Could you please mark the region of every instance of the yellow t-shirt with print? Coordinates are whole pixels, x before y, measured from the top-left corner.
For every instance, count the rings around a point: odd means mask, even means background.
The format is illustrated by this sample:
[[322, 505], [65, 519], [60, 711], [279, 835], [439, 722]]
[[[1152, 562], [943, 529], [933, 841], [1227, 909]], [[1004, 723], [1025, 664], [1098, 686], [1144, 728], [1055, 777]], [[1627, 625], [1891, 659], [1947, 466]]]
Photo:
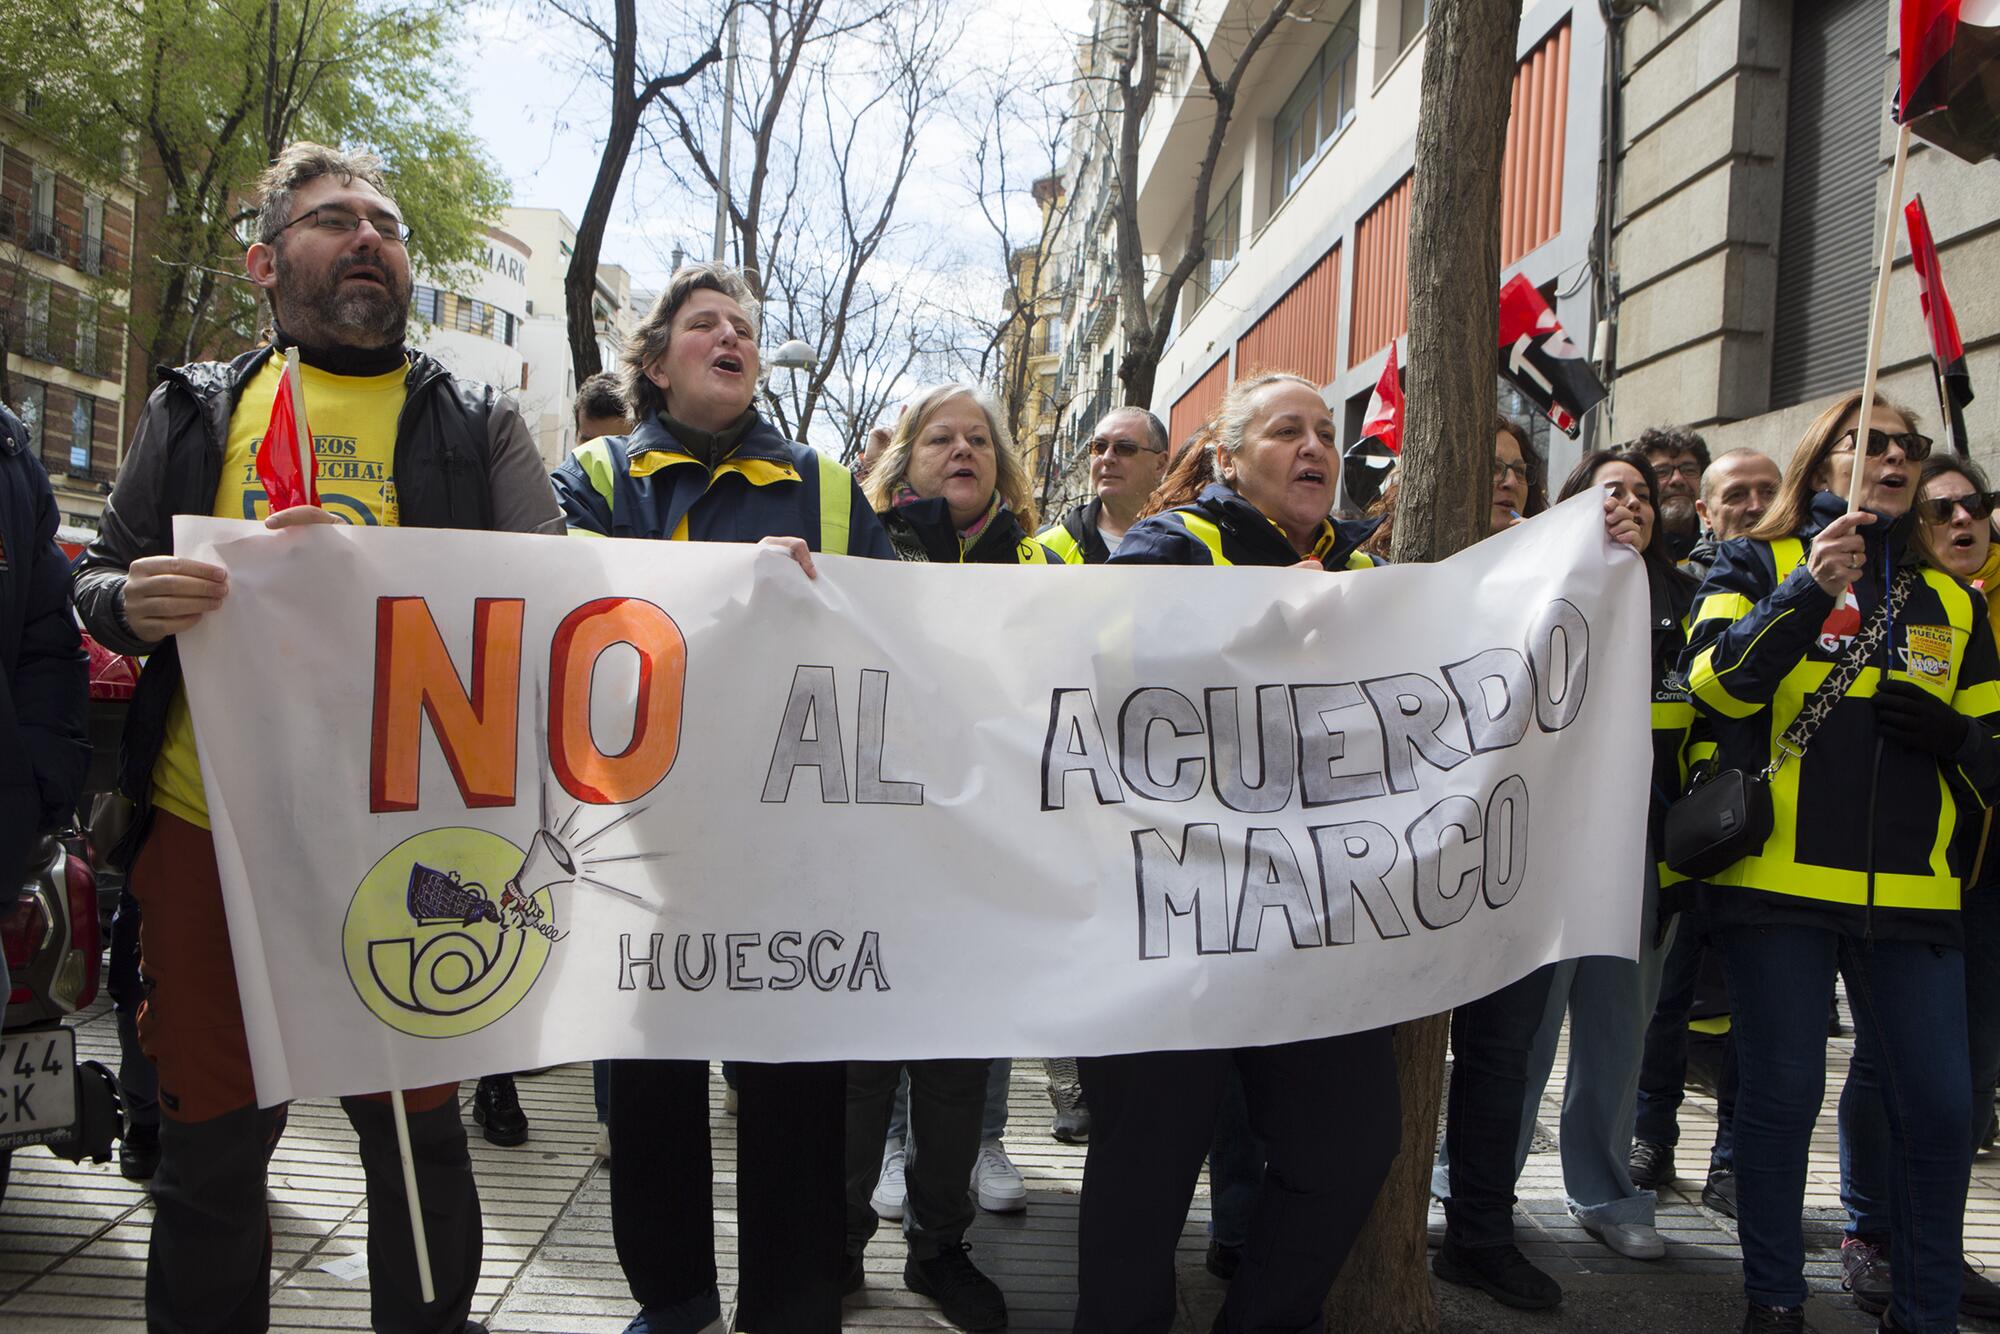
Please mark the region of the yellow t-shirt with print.
[[[337, 376], [301, 366], [303, 399], [314, 446], [316, 476], [321, 504], [349, 523], [396, 526], [400, 518], [392, 470], [397, 423], [406, 395], [406, 371], [403, 367], [374, 377]], [[263, 519], [270, 511], [257, 471], [255, 454], [264, 434], [283, 372], [283, 360], [274, 355], [246, 386], [233, 412], [212, 513], [215, 517]], [[159, 808], [206, 829], [209, 825], [205, 790], [199, 766], [191, 716], [184, 688], [171, 705], [164, 742], [153, 772], [152, 799]]]

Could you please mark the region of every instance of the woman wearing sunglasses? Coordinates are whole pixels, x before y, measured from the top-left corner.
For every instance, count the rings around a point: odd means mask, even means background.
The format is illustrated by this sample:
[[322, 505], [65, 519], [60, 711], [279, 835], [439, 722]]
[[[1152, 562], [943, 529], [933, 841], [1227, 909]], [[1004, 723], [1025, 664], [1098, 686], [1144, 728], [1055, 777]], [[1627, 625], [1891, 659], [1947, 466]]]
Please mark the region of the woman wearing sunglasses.
[[[1869, 1053], [1857, 1050], [1840, 1098], [1841, 1195], [1850, 1220], [1842, 1248], [1844, 1280], [1863, 1310], [1878, 1313], [1889, 1297], [1891, 1282], [1889, 1183], [1892, 1143], [1881, 1094], [1881, 1074]], [[1973, 1113], [1966, 1157], [1975, 1155], [1991, 1124], [1996, 1077], [2000, 1077], [2000, 850], [1991, 846], [1988, 824], [1975, 809], [1962, 820], [1968, 883], [1961, 910], [1966, 973], [1966, 1010]], [[1916, 510], [1920, 525], [1916, 536], [1929, 564], [1956, 577], [1987, 601], [1989, 630], [2000, 625], [1993, 619], [2000, 593], [2000, 542], [1995, 542], [1990, 519], [1999, 498], [1975, 464], [1948, 456], [1935, 456], [1923, 462]], [[1960, 1316], [1987, 1319], [2000, 1318], [2000, 1286], [1968, 1265], [1964, 1269]]]
[[[1962, 802], [1989, 806], [2000, 792], [2000, 663], [1984, 602], [1947, 573], [1927, 567], [1910, 537], [1919, 465], [1931, 448], [1907, 413], [1877, 399], [1864, 416], [1857, 393], [1823, 411], [1798, 442], [1775, 503], [1750, 534], [1724, 543], [1698, 597], [1685, 664], [1690, 692], [1716, 738], [1718, 770], [1739, 770], [1768, 792], [1771, 820], [1764, 841], [1709, 879], [1702, 893], [1728, 976], [1740, 1073], [1735, 1130], [1748, 1331], [1804, 1330], [1801, 1217], [1809, 1141], [1824, 1092], [1826, 1001], [1838, 971], [1854, 1005], [1858, 1044], [1883, 1072], [1881, 1101], [1891, 1129], [1890, 1177], [1893, 1290], [1882, 1328], [1929, 1333], [1957, 1328], [1971, 1113], [1960, 922], [1960, 864], [1952, 855]], [[1855, 467], [1862, 468], [1862, 512], [1849, 512], [1845, 499]], [[1784, 740], [1805, 713], [1804, 753]], [[1842, 663], [1863, 652], [1849, 686], [1839, 688]]]

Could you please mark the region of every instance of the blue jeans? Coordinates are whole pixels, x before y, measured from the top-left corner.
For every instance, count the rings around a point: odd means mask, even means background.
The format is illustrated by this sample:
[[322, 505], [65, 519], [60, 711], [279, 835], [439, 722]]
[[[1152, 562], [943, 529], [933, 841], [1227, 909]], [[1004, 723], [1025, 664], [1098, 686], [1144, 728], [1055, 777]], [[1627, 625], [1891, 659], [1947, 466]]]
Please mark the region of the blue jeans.
[[[980, 1133], [981, 1142], [1001, 1139], [1008, 1122], [1008, 1103], [1012, 1058], [997, 1058], [991, 1061], [987, 1079]], [[899, 1084], [893, 1103], [887, 1134], [889, 1140], [906, 1141], [908, 1132], [908, 1107], [909, 1085], [906, 1073]]]
[[1590, 1226], [1655, 1224], [1655, 1192], [1634, 1187], [1629, 1174], [1633, 1113], [1645, 1027], [1654, 1010], [1666, 948], [1654, 948], [1649, 929], [1637, 962], [1609, 956], [1592, 956], [1559, 962], [1527, 1067], [1523, 1113], [1514, 1161], [1517, 1181], [1528, 1155], [1537, 1110], [1551, 1070], [1566, 1012], [1571, 1026], [1559, 1137], [1565, 1191], [1573, 1214]]
[[1810, 1137], [1825, 1093], [1826, 998], [1839, 972], [1854, 1010], [1857, 1046], [1882, 1076], [1879, 1098], [1891, 1132], [1888, 1157], [1894, 1318], [1903, 1329], [1919, 1334], [1956, 1330], [1961, 1284], [1962, 1225], [1970, 1162], [1971, 1091], [1966, 1049], [1964, 955], [1956, 949], [1892, 940], [1865, 942], [1812, 926], [1725, 927], [1718, 934], [1732, 1000], [1739, 1075], [1736, 1115], [1736, 1172], [1746, 1294], [1753, 1303], [1794, 1307], [1806, 1301], [1801, 1218]]
[[[1839, 1103], [1839, 1137], [1842, 1203], [1851, 1217], [1847, 1232], [1883, 1244], [1891, 1234], [1891, 1206], [1887, 1180], [1892, 1149], [1888, 1119], [1883, 1105], [1880, 1074], [1874, 1050], [1858, 1044]], [[1982, 891], [1965, 894], [1961, 914], [1965, 940], [1966, 1012], [1973, 1102], [1968, 1158], [1976, 1154], [1992, 1104], [1996, 1070], [2000, 1070], [2000, 975], [2000, 892]]]

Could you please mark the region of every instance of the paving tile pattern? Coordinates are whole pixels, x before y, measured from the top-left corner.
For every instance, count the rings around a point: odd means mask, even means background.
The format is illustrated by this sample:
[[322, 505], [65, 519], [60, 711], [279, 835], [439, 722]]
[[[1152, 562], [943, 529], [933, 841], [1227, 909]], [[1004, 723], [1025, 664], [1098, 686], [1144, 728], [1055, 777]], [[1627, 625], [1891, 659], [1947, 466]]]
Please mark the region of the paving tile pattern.
[[[596, 1156], [589, 1068], [577, 1065], [518, 1080], [532, 1129], [526, 1146], [496, 1149], [472, 1132], [473, 1155], [485, 1212], [485, 1256], [474, 1314], [499, 1334], [620, 1334], [633, 1310], [611, 1242], [608, 1177]], [[134, 1334], [143, 1329], [143, 1273], [152, 1210], [145, 1190], [121, 1178], [114, 1163], [69, 1165], [38, 1149], [18, 1152], [0, 1219], [0, 1330], [8, 1334]], [[1739, 1319], [1740, 1256], [1731, 1223], [1698, 1205], [1699, 1177], [1664, 1193], [1659, 1217], [1670, 1255], [1658, 1263], [1624, 1260], [1587, 1237], [1566, 1214], [1553, 1139], [1562, 1095], [1560, 1060], [1523, 1182], [1516, 1229], [1525, 1252], [1557, 1276], [1571, 1296], [1562, 1313], [1537, 1319], [1536, 1329], [1732, 1328]], [[367, 1327], [367, 1279], [335, 1277], [320, 1267], [364, 1250], [367, 1209], [351, 1132], [336, 1103], [297, 1103], [271, 1168], [270, 1195], [274, 1239], [273, 1328], [282, 1331], [357, 1330]], [[1074, 1305], [1074, 1253], [1083, 1150], [1050, 1140], [1040, 1062], [1020, 1061], [1015, 1068], [1009, 1147], [1030, 1188], [1029, 1208], [1019, 1215], [981, 1215], [969, 1235], [974, 1257], [1006, 1292], [1015, 1331], [1067, 1330]], [[1858, 1330], [1873, 1326], [1839, 1293], [1837, 1165], [1833, 1112], [1852, 1043], [1830, 1042], [1828, 1101], [1814, 1139], [1808, 1189], [1808, 1261], [1814, 1329]], [[903, 1289], [901, 1237], [886, 1227], [868, 1248], [866, 1291], [848, 1305], [844, 1328], [858, 1332], [946, 1328], [931, 1303]], [[1182, 1330], [1205, 1332], [1224, 1291], [1202, 1268], [1208, 1205], [1205, 1180], [1190, 1211], [1180, 1248]], [[734, 1281], [735, 1192], [733, 1120], [723, 1112], [720, 1076], [711, 1079], [721, 1280], [727, 1305]], [[2000, 1158], [1976, 1163], [1966, 1240], [1974, 1259], [2000, 1267]], [[1714, 1129], [1712, 1100], [1692, 1093], [1683, 1114], [1681, 1169], [1699, 1170]], [[79, 1028], [79, 1054], [116, 1064], [116, 1035], [102, 1002]], [[1447, 1291], [1447, 1329], [1497, 1329], [1498, 1309]]]

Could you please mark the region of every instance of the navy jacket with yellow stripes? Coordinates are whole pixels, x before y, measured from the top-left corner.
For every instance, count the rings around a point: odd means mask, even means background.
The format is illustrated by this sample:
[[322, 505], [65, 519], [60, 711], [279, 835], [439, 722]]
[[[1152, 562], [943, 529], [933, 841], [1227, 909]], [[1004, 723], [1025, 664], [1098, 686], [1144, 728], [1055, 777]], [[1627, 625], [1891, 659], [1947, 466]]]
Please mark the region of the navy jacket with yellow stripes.
[[734, 447], [713, 469], [688, 452], [658, 417], [644, 421], [630, 437], [599, 437], [580, 446], [555, 470], [551, 480], [570, 531], [602, 536], [753, 543], [767, 536], [802, 537], [812, 550], [894, 560], [888, 537], [847, 470], [809, 446], [789, 441], [757, 415]]
[[[1865, 666], [1806, 747], [1770, 780], [1774, 829], [1760, 851], [1710, 878], [1703, 900], [1719, 925], [1807, 924], [1858, 935], [1951, 944], [1959, 941], [1960, 866], [1955, 863], [1961, 796], [1975, 806], [1991, 806], [2000, 792], [2000, 666], [1984, 600], [1946, 573], [1923, 567], [1900, 540], [1907, 523], [1864, 527], [1868, 564], [1841, 606], [1814, 581], [1805, 560], [1814, 536], [1847, 508], [1841, 497], [1824, 492], [1813, 498], [1809, 521], [1794, 538], [1771, 542], [1737, 538], [1722, 544], [1697, 601], [1684, 665], [1695, 706], [1710, 722], [1720, 767], [1762, 771], [1812, 691], [1828, 676], [1882, 598], [1892, 564], [1918, 574], [1876, 660]], [[1975, 722], [1959, 752], [1943, 760], [1878, 737], [1870, 698], [1887, 678], [1912, 681]]]
[[[1109, 563], [1192, 565], [1292, 565], [1302, 559], [1285, 536], [1264, 514], [1228, 485], [1213, 482], [1192, 502], [1139, 521], [1127, 533]], [[1328, 570], [1367, 569], [1383, 563], [1357, 550], [1380, 525], [1380, 520], [1347, 521], [1325, 519], [1311, 558], [1319, 559]]]
[[1000, 510], [969, 545], [962, 540], [950, 517], [948, 503], [940, 497], [907, 502], [879, 515], [897, 555], [903, 560], [936, 563], [982, 563], [1042, 565], [1056, 563], [1050, 551], [1027, 533], [1011, 509], [1002, 504]]

